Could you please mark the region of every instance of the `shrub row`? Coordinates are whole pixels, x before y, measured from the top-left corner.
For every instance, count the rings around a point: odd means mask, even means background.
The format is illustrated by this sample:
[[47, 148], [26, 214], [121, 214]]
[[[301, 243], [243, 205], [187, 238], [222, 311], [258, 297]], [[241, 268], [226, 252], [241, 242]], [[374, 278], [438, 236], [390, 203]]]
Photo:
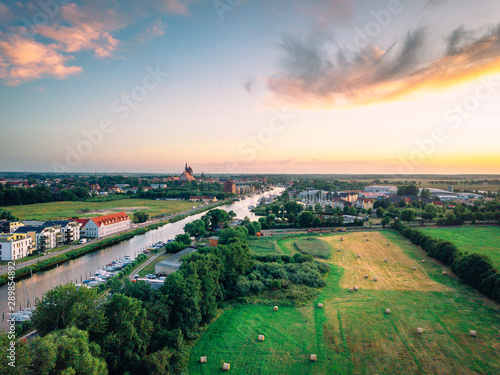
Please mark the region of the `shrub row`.
[[399, 221], [394, 222], [394, 228], [413, 243], [423, 248], [429, 256], [438, 260], [444, 264], [450, 266], [455, 274], [464, 282], [495, 301], [500, 302], [500, 272], [495, 267], [492, 261], [488, 256], [474, 253], [470, 254], [469, 253], [460, 251], [456, 245], [448, 241], [439, 240], [428, 235], [417, 229], [412, 229], [403, 224]]

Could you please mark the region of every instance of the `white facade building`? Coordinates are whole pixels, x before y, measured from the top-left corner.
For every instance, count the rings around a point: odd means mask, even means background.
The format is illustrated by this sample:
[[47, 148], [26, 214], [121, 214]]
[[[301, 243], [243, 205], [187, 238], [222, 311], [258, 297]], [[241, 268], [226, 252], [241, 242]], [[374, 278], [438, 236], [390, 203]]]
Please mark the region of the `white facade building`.
[[91, 238], [99, 238], [108, 235], [116, 233], [129, 229], [131, 224], [131, 221], [128, 215], [123, 212], [120, 213], [112, 214], [90, 219], [85, 225], [84, 228], [85, 236]]
[[365, 192], [376, 193], [380, 193], [390, 195], [396, 195], [398, 191], [398, 190], [397, 186], [391, 186], [387, 185], [389, 186], [371, 186], [365, 187]]
[[14, 261], [26, 257], [30, 251], [32, 246], [32, 238], [24, 234], [13, 234], [11, 235], [0, 236], [0, 261]]

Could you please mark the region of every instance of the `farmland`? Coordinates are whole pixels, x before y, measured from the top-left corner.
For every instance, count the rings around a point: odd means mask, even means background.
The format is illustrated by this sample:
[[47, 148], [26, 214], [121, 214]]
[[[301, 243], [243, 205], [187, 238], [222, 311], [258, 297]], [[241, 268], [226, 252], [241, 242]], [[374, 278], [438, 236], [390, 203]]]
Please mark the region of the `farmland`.
[[486, 255], [490, 257], [498, 269], [500, 269], [500, 227], [496, 226], [492, 226], [490, 227], [469, 227], [447, 228], [430, 228], [422, 230], [425, 233], [434, 237], [452, 242], [462, 251], [472, 253], [477, 253]]
[[[271, 304], [237, 304], [227, 307], [222, 314], [202, 335], [192, 349], [189, 365], [189, 374], [206, 374], [220, 372], [223, 362], [231, 363], [231, 373], [242, 374], [490, 374], [500, 373], [500, 307], [459, 282], [448, 269], [426, 256], [422, 249], [409, 243], [396, 232], [356, 233], [316, 237], [318, 241], [324, 241], [331, 249], [331, 259], [321, 261], [329, 263], [333, 267], [319, 296], [304, 307], [282, 307], [275, 313]], [[267, 253], [274, 249], [278, 255], [295, 247], [304, 238], [275, 237], [262, 239]], [[318, 362], [310, 362], [308, 356], [313, 353], [318, 355]], [[199, 364], [200, 356], [208, 356], [208, 364]], [[469, 330], [477, 330], [477, 337], [470, 337]], [[359, 291], [350, 293], [348, 289], [358, 285]], [[265, 341], [261, 342], [256, 339], [259, 334], [265, 335]], [[418, 326], [425, 332], [420, 335], [415, 331]], [[324, 308], [316, 307], [319, 302], [324, 303]], [[386, 308], [392, 309], [390, 314], [384, 314]], [[449, 275], [441, 275], [444, 269]], [[253, 251], [259, 248], [252, 244]]]
[[48, 220], [56, 218], [75, 218], [99, 216], [123, 211], [128, 214], [132, 214], [136, 211], [145, 211], [151, 216], [163, 214], [169, 215], [175, 212], [181, 212], [189, 209], [194, 205], [199, 206], [199, 203], [184, 201], [161, 201], [142, 199], [121, 199], [123, 200], [95, 202], [58, 202], [42, 203], [29, 205], [9, 206], [4, 208], [13, 212], [13, 214], [21, 220]]

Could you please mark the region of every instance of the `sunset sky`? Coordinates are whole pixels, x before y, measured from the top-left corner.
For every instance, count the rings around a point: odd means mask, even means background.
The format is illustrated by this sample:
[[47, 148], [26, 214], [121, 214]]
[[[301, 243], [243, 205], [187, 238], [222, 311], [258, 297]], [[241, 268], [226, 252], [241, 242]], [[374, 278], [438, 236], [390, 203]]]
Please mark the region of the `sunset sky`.
[[186, 160], [196, 173], [404, 173], [500, 173], [500, 2], [496, 0], [371, 0], [308, 0], [212, 0], [76, 1], [0, 1], [0, 171], [81, 172], [181, 172]]

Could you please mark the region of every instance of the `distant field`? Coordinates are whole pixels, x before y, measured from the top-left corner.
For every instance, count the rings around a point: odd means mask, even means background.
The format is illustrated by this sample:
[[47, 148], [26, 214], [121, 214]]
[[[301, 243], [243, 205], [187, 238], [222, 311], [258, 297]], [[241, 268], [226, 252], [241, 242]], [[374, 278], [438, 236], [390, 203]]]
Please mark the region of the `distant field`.
[[132, 215], [135, 211], [145, 211], [152, 216], [163, 214], [167, 215], [176, 212], [185, 211], [195, 205], [199, 207], [200, 203], [189, 202], [185, 201], [161, 201], [141, 199], [125, 199], [116, 201], [96, 202], [55, 202], [26, 205], [2, 207], [12, 211], [15, 216], [22, 220], [47, 220], [57, 218], [75, 218], [99, 216], [123, 211]]
[[[335, 265], [327, 278], [327, 285], [316, 300], [306, 307], [280, 307], [278, 312], [272, 312], [272, 305], [238, 305], [228, 308], [202, 335], [192, 349], [189, 365], [189, 374], [205, 374], [220, 373], [223, 361], [231, 364], [231, 373], [238, 374], [409, 374], [500, 374], [500, 306], [486, 299], [451, 276], [442, 276], [443, 266], [427, 257], [419, 247], [410, 244], [396, 232], [343, 234], [344, 241], [340, 241], [340, 235], [316, 237], [334, 247], [331, 258], [325, 262]], [[294, 238], [266, 240], [266, 249], [274, 248], [278, 254], [293, 244]], [[311, 363], [308, 356], [313, 353], [318, 355], [318, 362]], [[359, 286], [359, 292], [350, 293], [347, 287]], [[198, 363], [201, 356], [208, 356], [208, 364]], [[257, 340], [258, 334], [266, 335], [264, 343]], [[416, 327], [424, 328], [423, 336], [416, 333]], [[470, 329], [479, 333], [475, 338], [469, 336]], [[324, 309], [317, 308], [318, 302], [324, 303]], [[392, 309], [390, 315], [383, 313], [386, 308]], [[373, 281], [373, 275], [379, 278], [377, 282]], [[364, 274], [368, 274], [370, 279], [364, 279]]]
[[493, 261], [498, 269], [500, 269], [500, 227], [496, 226], [492, 226], [490, 227], [469, 227], [447, 228], [432, 228], [424, 229], [425, 233], [437, 238], [449, 241], [455, 244], [460, 250], [469, 252], [470, 253], [476, 253], [488, 255]]

